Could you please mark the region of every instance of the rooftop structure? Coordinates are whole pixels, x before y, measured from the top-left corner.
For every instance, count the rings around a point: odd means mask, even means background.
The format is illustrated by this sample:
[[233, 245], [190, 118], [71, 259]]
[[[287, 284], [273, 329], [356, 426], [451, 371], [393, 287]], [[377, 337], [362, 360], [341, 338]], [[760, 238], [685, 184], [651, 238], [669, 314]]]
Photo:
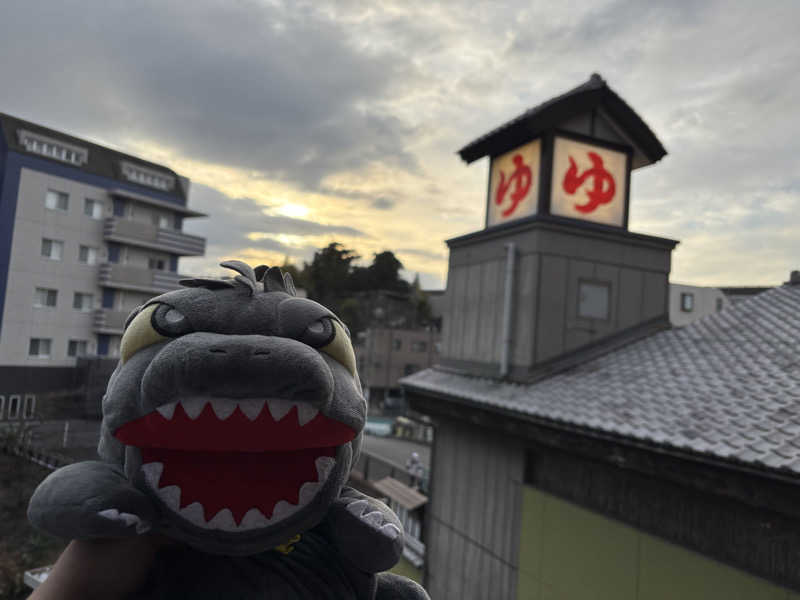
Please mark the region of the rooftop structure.
[[678, 242], [627, 231], [630, 171], [664, 156], [663, 147], [635, 113], [596, 74], [585, 84], [540, 105], [465, 147], [460, 154], [468, 162], [487, 154], [491, 156], [485, 229], [448, 241], [450, 257], [440, 364], [400, 380], [412, 409], [430, 416], [435, 425], [426, 526], [426, 588], [436, 598], [627, 598], [796, 597], [800, 584], [795, 558], [800, 549], [800, 361], [800, 273], [784, 285], [729, 306], [715, 293], [712, 313], [681, 328], [671, 329], [669, 311], [671, 251]]

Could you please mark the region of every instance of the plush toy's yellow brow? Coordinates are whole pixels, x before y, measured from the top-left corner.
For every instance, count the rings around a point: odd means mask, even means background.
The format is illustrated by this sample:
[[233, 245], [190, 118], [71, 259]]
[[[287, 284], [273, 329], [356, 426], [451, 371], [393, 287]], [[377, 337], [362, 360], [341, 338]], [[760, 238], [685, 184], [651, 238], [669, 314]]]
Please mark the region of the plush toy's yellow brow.
[[354, 377], [356, 373], [356, 361], [353, 349], [348, 336], [341, 324], [333, 318], [332, 321], [336, 334], [332, 342], [326, 346], [320, 348], [319, 350], [325, 352], [345, 366]]
[[135, 353], [142, 348], [170, 338], [161, 335], [152, 327], [151, 320], [153, 313], [158, 306], [154, 304], [146, 307], [132, 320], [122, 338], [120, 345], [120, 352], [121, 364], [123, 364]]

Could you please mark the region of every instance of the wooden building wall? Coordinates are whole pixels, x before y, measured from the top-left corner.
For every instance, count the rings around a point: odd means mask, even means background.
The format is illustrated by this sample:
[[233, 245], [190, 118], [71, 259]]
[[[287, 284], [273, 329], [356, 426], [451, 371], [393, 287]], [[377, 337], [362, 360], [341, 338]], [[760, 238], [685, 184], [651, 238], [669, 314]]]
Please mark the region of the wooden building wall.
[[446, 421], [436, 431], [432, 460], [432, 498], [426, 517], [427, 588], [431, 598], [438, 600], [485, 600], [491, 598], [514, 598], [516, 593], [522, 485], [524, 474], [524, 451], [518, 443], [474, 426]]
[[[572, 226], [530, 222], [510, 231], [482, 233], [467, 240], [452, 242], [444, 310], [441, 360], [443, 364], [465, 369], [480, 375], [497, 375], [502, 349], [502, 329], [506, 252], [505, 245], [513, 241], [517, 250], [513, 288], [513, 304], [511, 361], [512, 375], [524, 377], [532, 367], [659, 317], [668, 322], [668, 280], [672, 242], [658, 238], [641, 238], [631, 234], [588, 231]], [[608, 319], [589, 319], [578, 316], [579, 283], [583, 280], [607, 284], [610, 290]]]

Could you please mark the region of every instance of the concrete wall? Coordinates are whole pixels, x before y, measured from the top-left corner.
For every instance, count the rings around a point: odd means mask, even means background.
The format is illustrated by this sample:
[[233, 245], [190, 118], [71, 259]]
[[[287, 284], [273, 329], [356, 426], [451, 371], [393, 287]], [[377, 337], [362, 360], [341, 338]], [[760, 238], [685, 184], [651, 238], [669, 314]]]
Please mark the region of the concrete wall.
[[[669, 311], [671, 324], [677, 327], [686, 325], [700, 318], [717, 312], [731, 306], [731, 302], [721, 290], [717, 288], [670, 283]], [[693, 298], [693, 308], [690, 312], [682, 310], [681, 299], [681, 294], [691, 294]]]
[[574, 600], [752, 600], [800, 600], [800, 595], [675, 545], [526, 485], [523, 489], [517, 600], [569, 599]]
[[[21, 173], [2, 329], [0, 340], [0, 364], [38, 366], [72, 366], [76, 359], [67, 357], [67, 346], [70, 339], [88, 341], [89, 353], [95, 349], [92, 331], [93, 312], [81, 312], [73, 309], [73, 294], [77, 292], [93, 294], [96, 307], [100, 305], [101, 291], [97, 284], [97, 266], [78, 263], [79, 245], [98, 247], [98, 263], [106, 259], [103, 238], [103, 221], [84, 215], [84, 198], [102, 200], [106, 197], [103, 189], [23, 168]], [[44, 359], [28, 356], [30, 338], [52, 338], [51, 359]], [[69, 194], [69, 204], [67, 212], [45, 208], [45, 198], [48, 188]], [[33, 307], [36, 287], [58, 289], [57, 307]], [[55, 261], [41, 256], [42, 237], [64, 241], [62, 259]], [[106, 201], [105, 210], [110, 211], [110, 202]]]
[[[499, 364], [502, 348], [502, 313], [506, 254], [505, 245], [512, 241], [517, 248], [515, 271], [512, 328], [511, 366], [521, 371], [647, 321], [660, 317], [667, 321], [667, 291], [671, 245], [670, 241], [612, 233], [596, 233], [583, 228], [533, 223], [497, 233], [491, 232], [451, 244], [450, 259], [443, 325], [442, 358], [466, 364]], [[578, 290], [581, 281], [605, 284], [610, 287], [609, 314], [607, 320], [578, 317]]]
[[432, 455], [430, 503], [426, 515], [427, 589], [431, 597], [440, 600], [484, 600], [488, 598], [514, 598], [516, 593], [518, 536], [520, 525], [524, 455], [522, 448], [517, 443], [476, 427], [445, 421], [436, 431]]

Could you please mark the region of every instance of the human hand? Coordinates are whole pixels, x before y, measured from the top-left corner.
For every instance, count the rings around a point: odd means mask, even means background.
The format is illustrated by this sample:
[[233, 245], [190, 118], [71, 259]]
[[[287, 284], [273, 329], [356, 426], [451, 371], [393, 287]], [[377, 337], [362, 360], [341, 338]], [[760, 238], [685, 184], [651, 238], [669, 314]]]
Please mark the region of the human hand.
[[167, 538], [155, 535], [143, 535], [130, 538], [112, 539], [73, 540], [59, 558], [45, 581], [34, 591], [28, 600], [91, 600], [100, 599], [113, 600], [129, 598], [144, 585], [158, 549], [162, 546], [175, 543]]

